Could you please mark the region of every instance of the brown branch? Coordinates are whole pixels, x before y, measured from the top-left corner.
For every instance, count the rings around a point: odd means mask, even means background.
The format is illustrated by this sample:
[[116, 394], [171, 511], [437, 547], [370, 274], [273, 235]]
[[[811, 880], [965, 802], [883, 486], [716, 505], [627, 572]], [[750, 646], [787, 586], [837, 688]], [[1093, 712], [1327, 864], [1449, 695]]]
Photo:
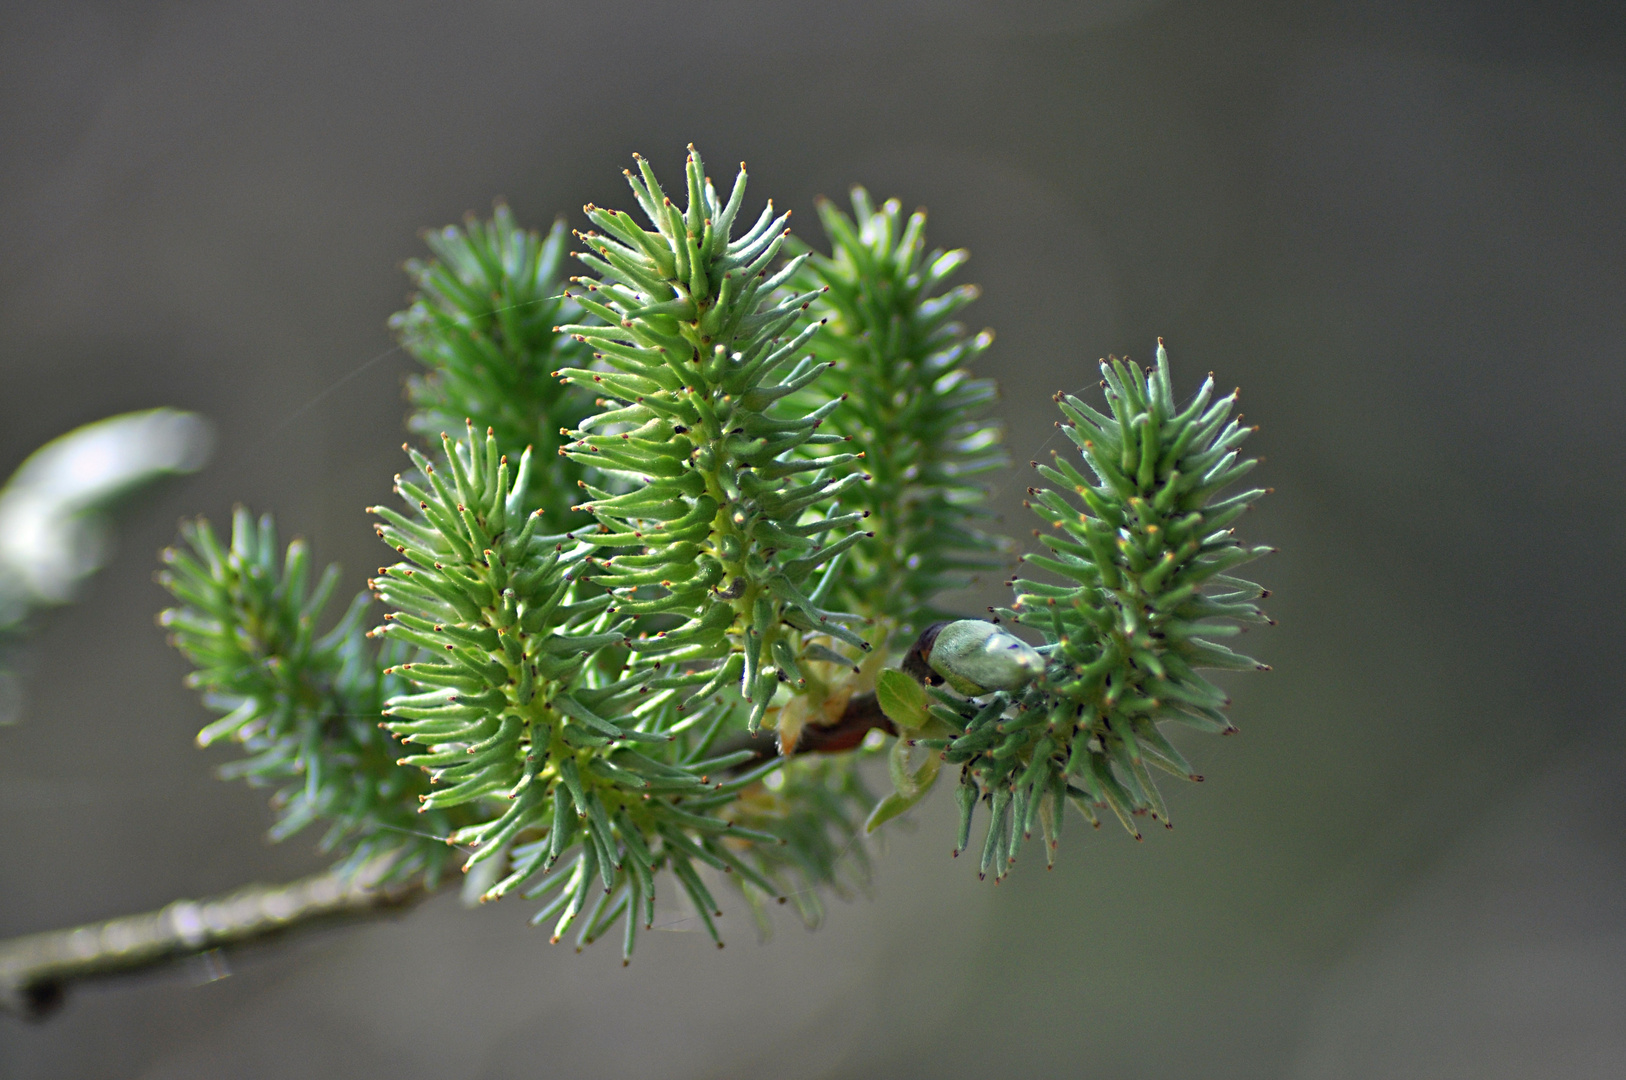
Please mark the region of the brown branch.
[[177, 900], [158, 911], [0, 941], [0, 1010], [37, 1020], [61, 1005], [71, 985], [91, 980], [137, 974], [215, 951], [259, 943], [294, 931], [406, 911], [430, 894], [420, 880], [377, 885], [378, 874], [364, 870], [348, 880], [326, 872], [282, 886], [251, 886], [211, 900]]
[[[837, 722], [827, 725], [811, 723], [804, 726], [789, 754], [797, 756], [813, 753], [839, 753], [855, 749], [872, 728], [889, 735], [897, 735], [896, 727], [880, 708], [876, 694], [870, 692], [852, 696]], [[756, 751], [755, 757], [735, 767], [736, 771], [748, 769], [782, 752], [777, 734], [765, 727], [752, 735], [743, 736], [720, 748], [720, 752], [736, 752], [743, 749]]]

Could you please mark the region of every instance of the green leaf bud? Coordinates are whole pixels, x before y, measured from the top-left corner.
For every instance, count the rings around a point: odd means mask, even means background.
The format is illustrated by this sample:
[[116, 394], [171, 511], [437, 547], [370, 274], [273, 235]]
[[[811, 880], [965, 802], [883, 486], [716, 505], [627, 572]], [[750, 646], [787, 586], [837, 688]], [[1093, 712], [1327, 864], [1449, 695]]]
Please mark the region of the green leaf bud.
[[1045, 671], [1045, 660], [1029, 645], [991, 623], [978, 620], [959, 620], [934, 627], [936, 632], [923, 650], [926, 664], [958, 691], [969, 696], [981, 696], [996, 690], [1018, 691]]

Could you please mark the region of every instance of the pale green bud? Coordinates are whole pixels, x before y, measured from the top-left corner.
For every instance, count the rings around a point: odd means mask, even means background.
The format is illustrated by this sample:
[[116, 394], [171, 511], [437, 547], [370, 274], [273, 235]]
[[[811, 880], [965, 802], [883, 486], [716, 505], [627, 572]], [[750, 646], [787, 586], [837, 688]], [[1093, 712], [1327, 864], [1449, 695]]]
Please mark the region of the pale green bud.
[[1019, 691], [1044, 670], [1046, 661], [1035, 649], [992, 623], [979, 620], [959, 620], [942, 625], [929, 645], [925, 657], [928, 666], [947, 681], [956, 691], [969, 696], [978, 696], [998, 690]]

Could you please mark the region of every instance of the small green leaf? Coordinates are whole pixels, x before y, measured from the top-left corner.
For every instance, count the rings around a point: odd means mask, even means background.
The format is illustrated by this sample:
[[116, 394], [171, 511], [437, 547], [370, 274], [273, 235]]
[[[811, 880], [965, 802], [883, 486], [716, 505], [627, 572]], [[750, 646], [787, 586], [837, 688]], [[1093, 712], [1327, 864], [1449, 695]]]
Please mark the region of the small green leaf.
[[914, 730], [923, 726], [928, 718], [925, 692], [920, 684], [900, 670], [887, 668], [880, 673], [877, 683], [877, 699], [884, 713], [901, 730]]
[[866, 834], [873, 832], [881, 825], [911, 808], [918, 800], [920, 796], [907, 797], [895, 792], [884, 797], [875, 807], [866, 821], [864, 826]]

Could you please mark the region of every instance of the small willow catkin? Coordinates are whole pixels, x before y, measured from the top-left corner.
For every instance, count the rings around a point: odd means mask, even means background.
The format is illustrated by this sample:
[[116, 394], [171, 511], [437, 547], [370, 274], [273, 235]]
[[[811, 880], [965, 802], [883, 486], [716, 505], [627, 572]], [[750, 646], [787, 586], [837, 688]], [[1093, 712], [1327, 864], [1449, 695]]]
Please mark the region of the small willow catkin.
[[1144, 371], [1120, 359], [1101, 364], [1110, 416], [1074, 397], [1058, 395], [1066, 435], [1081, 451], [1089, 476], [1058, 454], [1038, 471], [1057, 488], [1030, 489], [1029, 508], [1056, 530], [1039, 538], [1049, 554], [1025, 556], [1024, 565], [1049, 572], [1060, 584], [1018, 577], [1012, 607], [997, 610], [1000, 617], [1043, 635], [1044, 672], [1020, 689], [999, 692], [983, 707], [942, 693], [939, 710], [958, 734], [921, 741], [961, 768], [961, 849], [978, 801], [988, 804], [990, 818], [980, 861], [980, 874], [1005, 875], [1037, 821], [1046, 833], [1047, 859], [1052, 856], [1065, 802], [1071, 802], [1094, 824], [1098, 807], [1111, 811], [1137, 840], [1139, 814], [1168, 823], [1168, 810], [1152, 776], [1154, 768], [1191, 781], [1200, 779], [1158, 725], [1168, 721], [1215, 733], [1234, 730], [1222, 712], [1229, 698], [1196, 669], [1252, 669], [1265, 667], [1210, 640], [1238, 633], [1238, 624], [1268, 622], [1255, 603], [1264, 590], [1227, 572], [1271, 550], [1241, 544], [1228, 526], [1265, 492], [1259, 488], [1219, 497], [1257, 464], [1235, 450], [1253, 430], [1229, 418], [1235, 395], [1212, 401], [1212, 377], [1183, 410], [1174, 403], [1167, 354], [1159, 342], [1155, 366]]

